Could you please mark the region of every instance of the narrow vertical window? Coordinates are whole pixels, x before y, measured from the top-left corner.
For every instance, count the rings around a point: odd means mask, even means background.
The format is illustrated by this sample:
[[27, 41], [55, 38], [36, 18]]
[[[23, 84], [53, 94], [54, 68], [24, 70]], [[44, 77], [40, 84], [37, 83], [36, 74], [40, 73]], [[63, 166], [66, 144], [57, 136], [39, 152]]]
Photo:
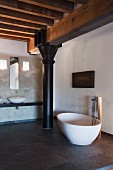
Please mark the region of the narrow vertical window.
[[0, 60], [0, 69], [3, 70], [7, 69], [7, 60]]
[[29, 71], [29, 62], [25, 61], [23, 61], [23, 71]]

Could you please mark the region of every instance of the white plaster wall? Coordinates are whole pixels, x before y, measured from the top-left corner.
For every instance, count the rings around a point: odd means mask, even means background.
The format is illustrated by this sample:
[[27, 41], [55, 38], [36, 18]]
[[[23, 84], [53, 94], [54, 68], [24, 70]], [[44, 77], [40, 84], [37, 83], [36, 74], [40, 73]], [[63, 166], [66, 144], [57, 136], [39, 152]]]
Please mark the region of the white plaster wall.
[[[27, 97], [26, 102], [42, 101], [42, 64], [41, 60], [42, 60], [40, 55], [29, 55], [27, 52], [27, 43], [25, 42], [16, 41], [3, 39], [0, 39], [0, 59], [6, 59], [8, 64], [8, 69], [6, 70], [0, 70], [0, 95], [3, 99], [3, 103], [4, 102], [8, 103], [7, 97], [14, 95], [16, 95], [11, 89], [10, 91], [9, 81], [10, 81], [9, 77], [10, 73], [9, 69], [10, 67], [10, 57], [19, 57], [19, 89], [17, 93], [17, 95], [20, 95]], [[42, 117], [42, 108], [40, 105], [38, 108], [35, 106], [27, 106], [23, 107], [19, 107], [18, 111], [16, 108], [0, 108], [0, 122], [14, 121], [31, 119], [35, 119], [41, 117]], [[30, 70], [28, 71], [23, 71], [22, 69], [23, 61], [29, 61], [30, 65]], [[26, 91], [26, 90], [28, 90], [27, 94]]]
[[[64, 111], [68, 112], [73, 112], [86, 113], [87, 101], [87, 96], [95, 96], [93, 95], [101, 96], [102, 98], [103, 111], [102, 112], [102, 130], [108, 133], [113, 134], [113, 23], [110, 24], [89, 33], [78, 38], [72, 40], [64, 44], [62, 48], [61, 47], [56, 55], [55, 74], [55, 108], [56, 112], [64, 112]], [[88, 71], [89, 70], [95, 70], [95, 88], [91, 89], [89, 87], [88, 89], [84, 88], [72, 88], [72, 72]]]

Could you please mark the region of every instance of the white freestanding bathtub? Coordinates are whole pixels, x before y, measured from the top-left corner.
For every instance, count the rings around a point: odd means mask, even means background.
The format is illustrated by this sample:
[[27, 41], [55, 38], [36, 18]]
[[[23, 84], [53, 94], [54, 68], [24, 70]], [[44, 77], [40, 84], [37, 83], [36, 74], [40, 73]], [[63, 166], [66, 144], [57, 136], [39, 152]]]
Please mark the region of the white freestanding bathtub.
[[69, 140], [72, 144], [83, 145], [88, 145], [92, 143], [97, 137], [99, 133], [101, 128], [101, 124], [100, 120], [96, 119], [95, 124], [96, 125], [92, 125], [92, 120], [93, 118], [89, 116], [81, 114], [75, 113], [61, 113], [57, 115], [57, 117], [58, 123], [62, 132]]

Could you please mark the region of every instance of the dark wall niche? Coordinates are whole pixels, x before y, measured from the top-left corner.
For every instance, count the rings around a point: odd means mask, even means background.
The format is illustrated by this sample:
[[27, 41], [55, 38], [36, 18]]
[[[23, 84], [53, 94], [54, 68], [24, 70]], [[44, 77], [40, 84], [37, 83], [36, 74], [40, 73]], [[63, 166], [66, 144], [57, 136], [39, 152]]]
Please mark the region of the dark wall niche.
[[95, 79], [95, 71], [91, 70], [91, 71], [80, 72], [72, 73], [72, 87], [75, 88], [94, 88], [95, 86], [95, 81], [94, 83]]

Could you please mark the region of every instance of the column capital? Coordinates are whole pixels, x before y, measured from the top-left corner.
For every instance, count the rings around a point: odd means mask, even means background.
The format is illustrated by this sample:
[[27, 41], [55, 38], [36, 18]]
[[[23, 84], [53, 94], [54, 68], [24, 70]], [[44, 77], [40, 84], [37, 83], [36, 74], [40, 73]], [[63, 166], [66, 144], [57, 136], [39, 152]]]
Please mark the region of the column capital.
[[55, 55], [59, 47], [58, 46], [54, 46], [49, 44], [43, 44], [45, 45], [41, 45], [38, 47], [41, 54], [43, 58], [43, 64], [54, 64], [55, 63], [54, 60]]

